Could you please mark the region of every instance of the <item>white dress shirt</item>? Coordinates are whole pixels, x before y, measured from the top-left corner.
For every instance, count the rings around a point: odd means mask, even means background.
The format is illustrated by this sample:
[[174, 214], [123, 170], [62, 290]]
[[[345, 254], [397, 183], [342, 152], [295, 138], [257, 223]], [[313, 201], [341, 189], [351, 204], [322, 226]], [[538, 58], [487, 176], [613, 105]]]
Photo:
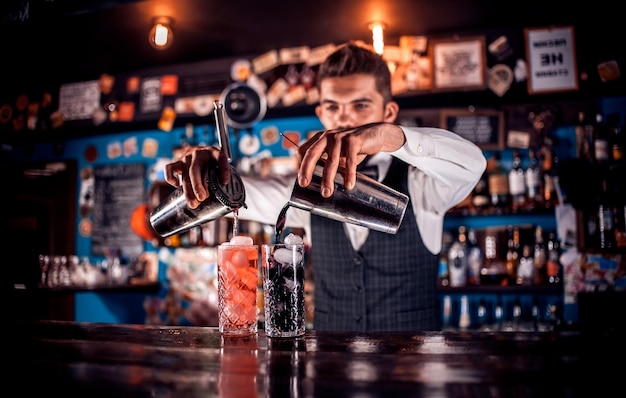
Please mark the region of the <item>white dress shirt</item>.
[[[439, 254], [442, 244], [443, 223], [446, 212], [468, 196], [486, 168], [486, 160], [480, 148], [456, 134], [443, 129], [423, 127], [402, 127], [406, 138], [404, 146], [393, 153], [380, 153], [370, 158], [368, 164], [377, 164], [379, 173], [379, 182], [384, 179], [394, 156], [409, 164], [408, 182], [409, 192], [418, 227], [425, 246], [434, 254]], [[281, 210], [289, 200], [295, 179], [295, 175], [277, 176], [267, 178], [242, 176], [246, 192], [246, 207], [239, 210], [239, 219], [248, 219], [267, 224], [274, 225]], [[306, 235], [310, 237], [310, 212], [290, 207], [287, 213], [286, 227], [304, 227]], [[353, 246], [357, 251], [366, 240], [369, 232], [368, 228], [346, 223], [344, 227]]]

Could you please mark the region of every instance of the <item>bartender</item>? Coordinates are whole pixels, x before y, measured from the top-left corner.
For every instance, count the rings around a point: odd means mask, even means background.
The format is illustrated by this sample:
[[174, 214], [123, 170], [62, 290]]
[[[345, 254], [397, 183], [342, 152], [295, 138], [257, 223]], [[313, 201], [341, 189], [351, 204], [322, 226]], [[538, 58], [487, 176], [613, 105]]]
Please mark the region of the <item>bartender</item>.
[[[378, 181], [408, 195], [410, 199], [402, 224], [396, 234], [388, 234], [314, 215], [299, 209], [289, 209], [285, 226], [293, 228], [303, 228], [310, 237], [315, 288], [314, 329], [336, 331], [426, 331], [439, 329], [439, 314], [436, 293], [438, 257], [442, 244], [443, 220], [446, 212], [468, 196], [485, 170], [486, 161], [481, 150], [471, 142], [447, 130], [427, 127], [408, 127], [394, 124], [400, 107], [392, 98], [390, 72], [384, 59], [369, 48], [355, 43], [348, 43], [341, 46], [320, 65], [317, 76], [319, 103], [314, 110], [325, 128], [298, 148], [300, 163], [296, 182], [294, 176], [256, 177], [242, 177], [246, 191], [248, 207], [239, 209], [239, 218], [273, 225], [282, 208], [289, 200], [295, 182], [306, 188], [311, 181], [315, 166], [320, 158], [327, 158], [319, 195], [327, 198], [333, 194], [334, 178], [340, 165], [346, 168], [344, 179], [346, 188], [354, 188], [356, 172], [364, 166], [373, 167]], [[165, 166], [166, 181], [175, 186], [182, 185], [189, 207], [195, 208], [208, 197], [207, 177], [209, 168], [219, 168], [221, 180], [225, 183], [229, 180], [228, 158], [216, 146], [192, 147], [177, 160]]]

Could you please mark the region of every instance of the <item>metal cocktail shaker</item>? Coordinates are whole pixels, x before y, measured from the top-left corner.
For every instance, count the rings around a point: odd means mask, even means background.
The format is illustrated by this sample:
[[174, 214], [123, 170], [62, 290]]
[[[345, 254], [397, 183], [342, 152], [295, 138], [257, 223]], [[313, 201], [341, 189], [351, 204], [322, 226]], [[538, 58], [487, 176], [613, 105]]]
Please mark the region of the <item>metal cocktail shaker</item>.
[[323, 161], [319, 161], [314, 171], [312, 181], [307, 187], [303, 188], [296, 181], [289, 202], [289, 206], [299, 208], [315, 214], [339, 221], [364, 226], [370, 229], [392, 234], [397, 232], [402, 222], [409, 200], [408, 196], [389, 187], [363, 174], [358, 172], [355, 187], [349, 190], [344, 187], [343, 170], [339, 169], [335, 178], [333, 195], [327, 199], [321, 196], [320, 190], [324, 166]]
[[[189, 208], [183, 193], [182, 187], [178, 187], [151, 212], [150, 222], [155, 231], [164, 238], [179, 233], [184, 232], [196, 226], [219, 218], [245, 205], [245, 187], [235, 168], [230, 165], [230, 182], [225, 185], [220, 183], [217, 169], [210, 169], [208, 176], [208, 185], [210, 196], [195, 209]], [[220, 101], [215, 101], [215, 111], [216, 127], [221, 147], [230, 161], [231, 155], [228, 133], [225, 121], [223, 106]]]

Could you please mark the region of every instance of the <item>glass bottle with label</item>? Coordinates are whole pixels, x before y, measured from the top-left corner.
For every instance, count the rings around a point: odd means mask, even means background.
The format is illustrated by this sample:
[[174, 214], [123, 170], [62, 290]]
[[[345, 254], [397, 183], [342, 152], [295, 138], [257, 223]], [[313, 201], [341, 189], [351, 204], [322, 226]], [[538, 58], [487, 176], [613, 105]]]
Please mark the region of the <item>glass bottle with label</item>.
[[551, 285], [560, 285], [562, 282], [562, 266], [560, 262], [560, 253], [561, 255], [560, 245], [555, 232], [550, 232], [548, 236], [547, 252], [546, 269], [546, 275], [547, 283]]
[[527, 210], [532, 210], [543, 207], [543, 185], [542, 181], [543, 179], [541, 167], [533, 149], [531, 148], [528, 153], [529, 157], [529, 162], [525, 172], [526, 202], [526, 206]]
[[602, 192], [599, 199], [597, 216], [598, 222], [598, 229], [599, 247], [602, 252], [606, 252], [608, 253], [613, 252], [616, 246], [614, 224], [614, 207], [611, 194], [608, 190], [606, 180], [604, 180]]
[[468, 267], [466, 247], [467, 243], [466, 229], [464, 226], [460, 226], [458, 230], [458, 237], [452, 244], [448, 253], [448, 264], [450, 280], [450, 286], [455, 287], [461, 287], [467, 285], [467, 273]]
[[607, 116], [607, 123], [609, 127], [610, 135], [611, 153], [612, 157], [607, 178], [607, 183], [610, 188], [614, 206], [614, 226], [616, 250], [621, 253], [626, 252], [626, 157], [625, 153], [626, 149], [626, 136], [621, 127], [620, 113], [614, 113]]
[[479, 214], [485, 213], [490, 209], [491, 203], [488, 180], [488, 173], [484, 172], [480, 179], [475, 186], [472, 195], [472, 206], [475, 212]]
[[507, 249], [505, 265], [506, 269], [507, 276], [510, 284], [514, 284], [516, 280], [517, 276], [517, 271], [519, 264], [519, 228], [510, 226], [507, 229]]
[[620, 124], [620, 113], [614, 113], [607, 116], [607, 126], [609, 133], [609, 139], [611, 163], [613, 164], [622, 162], [625, 158], [626, 144], [626, 138]]
[[467, 330], [471, 324], [471, 320], [469, 306], [469, 301], [467, 296], [463, 295], [461, 298], [460, 314], [459, 319], [459, 329], [463, 330]]
[[487, 229], [486, 231], [484, 249], [484, 258], [485, 258], [481, 272], [480, 281], [481, 285], [506, 285], [508, 281], [504, 262], [501, 259], [498, 254], [498, 230], [491, 230]]
[[452, 244], [454, 241], [452, 234], [448, 231], [443, 232], [442, 245], [442, 249], [439, 256], [438, 283], [439, 286], [444, 287], [448, 287], [450, 283], [448, 253]]
[[607, 167], [610, 159], [609, 150], [609, 135], [607, 127], [603, 120], [602, 114], [598, 113], [596, 116], [596, 122], [594, 126], [593, 146], [595, 163], [602, 168]]
[[552, 208], [558, 204], [558, 197], [557, 193], [558, 179], [557, 171], [555, 165], [557, 159], [556, 158], [551, 148], [545, 147], [543, 153], [544, 156], [542, 164], [542, 172], [544, 184], [543, 185], [543, 203], [545, 208]]
[[522, 210], [525, 208], [526, 198], [526, 190], [525, 173], [522, 164], [521, 156], [516, 148], [513, 153], [513, 163], [508, 175], [509, 191], [511, 203], [511, 208], [514, 212]]
[[616, 248], [618, 252], [622, 253], [626, 253], [626, 204], [621, 204], [615, 208], [614, 228], [616, 244]]
[[536, 226], [535, 230], [534, 249], [533, 257], [534, 263], [534, 267], [535, 285], [540, 285], [544, 284], [545, 280], [545, 273], [547, 257], [547, 253], [546, 246], [544, 240], [543, 234], [543, 230], [541, 226]]
[[493, 159], [493, 166], [488, 175], [488, 183], [491, 203], [496, 213], [502, 213], [508, 211], [510, 204], [510, 197], [508, 175], [502, 168], [500, 154], [496, 153]]
[[534, 261], [533, 257], [531, 253], [531, 249], [530, 245], [525, 244], [522, 249], [522, 254], [520, 258], [518, 267], [517, 272], [517, 277], [516, 281], [517, 285], [533, 285], [535, 282], [535, 278], [534, 274], [535, 272]]
[[577, 151], [576, 149], [577, 158], [591, 163], [593, 157], [592, 153], [593, 137], [593, 125], [587, 118], [584, 112], [578, 112], [578, 122], [575, 127], [576, 135], [576, 141]]
[[467, 256], [468, 264], [467, 285], [480, 285], [480, 271], [483, 264], [483, 255], [482, 250], [477, 240], [476, 229], [470, 228], [467, 235]]

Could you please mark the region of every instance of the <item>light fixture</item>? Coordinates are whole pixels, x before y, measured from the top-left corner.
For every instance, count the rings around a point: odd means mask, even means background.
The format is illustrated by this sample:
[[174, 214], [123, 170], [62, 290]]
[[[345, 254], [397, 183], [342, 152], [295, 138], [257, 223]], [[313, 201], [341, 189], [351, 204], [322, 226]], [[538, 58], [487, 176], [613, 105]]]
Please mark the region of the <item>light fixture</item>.
[[173, 40], [173, 33], [171, 27], [173, 20], [169, 17], [161, 16], [163, 17], [157, 17], [153, 19], [153, 25], [150, 31], [149, 36], [149, 41], [152, 46], [157, 49], [162, 50], [168, 48], [171, 44]]
[[384, 44], [383, 31], [385, 27], [383, 23], [379, 21], [375, 21], [368, 24], [368, 28], [372, 31], [372, 38], [374, 50], [377, 53], [382, 55], [384, 48]]

